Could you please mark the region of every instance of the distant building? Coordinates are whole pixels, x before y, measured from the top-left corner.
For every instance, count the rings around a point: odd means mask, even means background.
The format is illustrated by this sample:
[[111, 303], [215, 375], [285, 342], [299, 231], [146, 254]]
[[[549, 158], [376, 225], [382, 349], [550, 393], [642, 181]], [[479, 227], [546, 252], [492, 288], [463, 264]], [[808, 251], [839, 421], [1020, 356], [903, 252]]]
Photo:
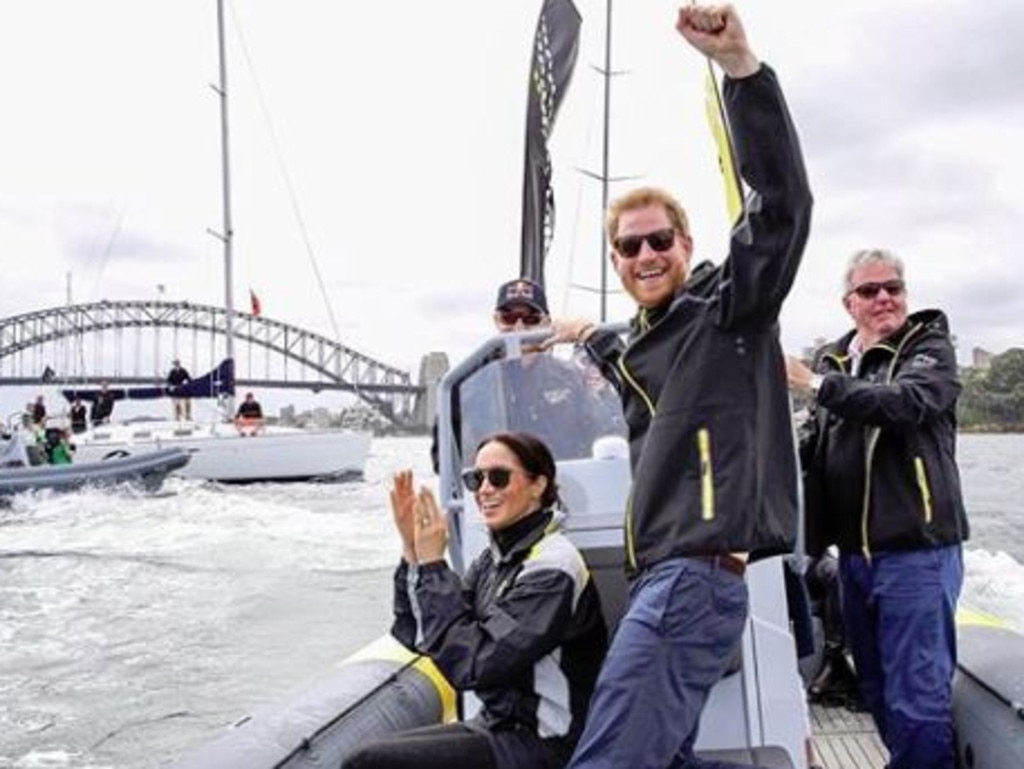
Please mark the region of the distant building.
[[972, 367], [978, 370], [985, 371], [990, 368], [994, 354], [980, 347], [974, 347], [972, 350]]
[[422, 427], [427, 428], [432, 424], [437, 412], [437, 390], [441, 381], [449, 369], [449, 361], [447, 355], [443, 352], [434, 351], [427, 354], [421, 359], [418, 382], [422, 386], [426, 388], [423, 396], [417, 398], [414, 409], [414, 422]]
[[324, 407], [315, 407], [309, 414], [309, 420], [315, 427], [323, 429], [331, 426], [332, 418], [328, 409]]

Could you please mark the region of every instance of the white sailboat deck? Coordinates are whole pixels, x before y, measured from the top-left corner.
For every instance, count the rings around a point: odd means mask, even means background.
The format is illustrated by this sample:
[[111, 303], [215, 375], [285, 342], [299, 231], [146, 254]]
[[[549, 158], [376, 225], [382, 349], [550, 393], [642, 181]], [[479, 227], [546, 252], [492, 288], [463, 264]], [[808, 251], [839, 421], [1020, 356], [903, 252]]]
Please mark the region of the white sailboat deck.
[[811, 705], [810, 710], [812, 730], [822, 769], [884, 769], [888, 754], [875, 728], [871, 716], [865, 712], [853, 712], [843, 707], [826, 707], [819, 705]]

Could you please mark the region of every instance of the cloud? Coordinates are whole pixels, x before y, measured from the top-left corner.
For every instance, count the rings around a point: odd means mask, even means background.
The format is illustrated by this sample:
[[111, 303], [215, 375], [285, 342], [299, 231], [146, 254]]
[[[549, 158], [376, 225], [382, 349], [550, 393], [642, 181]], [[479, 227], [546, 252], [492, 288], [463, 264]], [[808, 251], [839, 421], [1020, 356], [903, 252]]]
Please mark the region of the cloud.
[[1024, 110], [1024, 51], [1019, 44], [1020, 8], [1011, 0], [987, 4], [982, 14], [976, 5], [963, 2], [898, 5], [890, 2], [865, 12], [855, 27], [834, 29], [826, 45], [840, 48], [811, 58], [811, 72], [798, 72], [791, 99], [810, 108], [800, 111], [800, 120], [815, 155], [859, 155], [876, 145], [879, 134], [889, 141], [919, 129], [920, 123], [968, 119], [977, 110], [1005, 120]]
[[[950, 287], [951, 304], [957, 308], [955, 322], [962, 327], [967, 327], [988, 331], [994, 336], [1002, 336], [1007, 328], [1016, 327], [1024, 315], [1024, 294], [1021, 290], [1019, 281], [1006, 279], [1008, 276], [993, 275], [991, 276], [977, 276]], [[986, 334], [979, 334], [983, 339]]]
[[[783, 41], [784, 85], [800, 132], [816, 202], [812, 230], [803, 266], [786, 309], [789, 333], [809, 338], [819, 329], [830, 335], [848, 322], [835, 297], [845, 260], [855, 249], [867, 246], [889, 247], [901, 254], [908, 265], [912, 305], [946, 308], [963, 348], [980, 345], [998, 349], [1020, 339], [1021, 282], [1017, 276], [1018, 227], [1024, 215], [1019, 187], [1024, 161], [1009, 143], [1010, 128], [1024, 123], [1024, 50], [1019, 46], [1020, 11], [1016, 3], [1000, 0], [980, 12], [974, 3], [909, 1], [902, 3], [867, 3], [841, 7], [815, 6], [805, 28], [780, 32]], [[793, 48], [807, 29], [817, 36], [815, 45]]]

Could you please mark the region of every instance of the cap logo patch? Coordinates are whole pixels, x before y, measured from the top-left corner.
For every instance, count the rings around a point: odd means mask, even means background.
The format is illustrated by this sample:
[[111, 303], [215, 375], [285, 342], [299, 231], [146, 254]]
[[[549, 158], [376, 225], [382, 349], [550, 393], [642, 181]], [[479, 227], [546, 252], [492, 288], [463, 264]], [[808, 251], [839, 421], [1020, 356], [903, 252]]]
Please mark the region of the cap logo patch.
[[528, 301], [535, 301], [535, 293], [532, 285], [523, 281], [519, 281], [509, 286], [506, 291], [506, 295], [507, 299], [520, 299]]

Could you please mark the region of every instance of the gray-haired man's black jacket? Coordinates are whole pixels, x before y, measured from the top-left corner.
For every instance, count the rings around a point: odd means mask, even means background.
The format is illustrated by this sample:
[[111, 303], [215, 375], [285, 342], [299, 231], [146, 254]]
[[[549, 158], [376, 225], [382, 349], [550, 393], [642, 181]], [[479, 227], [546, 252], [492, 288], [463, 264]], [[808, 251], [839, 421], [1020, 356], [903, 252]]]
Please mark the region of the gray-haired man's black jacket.
[[499, 769], [556, 769], [566, 764], [582, 731], [587, 708], [607, 646], [607, 633], [597, 589], [578, 550], [559, 529], [551, 511], [539, 511], [493, 535], [492, 545], [474, 561], [463, 580], [442, 561], [412, 568], [403, 561], [395, 574], [395, 618], [391, 633], [404, 644], [428, 655], [457, 690], [472, 690], [482, 702], [482, 713], [468, 724], [487, 732]]
[[764, 64], [755, 75], [737, 80], [725, 78], [724, 97], [741, 175], [750, 187], [747, 217], [733, 231], [728, 258], [718, 267], [705, 263], [694, 268], [689, 281], [668, 305], [638, 313], [624, 349], [616, 336], [601, 332], [588, 339], [587, 349], [618, 386], [629, 431], [633, 484], [626, 514], [627, 566], [639, 570], [670, 557], [748, 551], [755, 557], [791, 550], [796, 531], [797, 475], [786, 376], [777, 320], [783, 301], [792, 286], [808, 235], [812, 201], [796, 133], [773, 71]]
[[811, 432], [801, 442], [805, 468], [809, 550], [818, 551], [834, 543], [846, 554], [945, 546], [966, 540], [969, 532], [955, 456], [956, 404], [960, 390], [955, 355], [944, 313], [927, 309], [910, 315], [906, 324], [892, 336], [864, 351], [856, 374], [852, 373], [848, 347], [855, 334], [853, 330], [818, 353], [813, 368], [824, 377], [817, 393]]

